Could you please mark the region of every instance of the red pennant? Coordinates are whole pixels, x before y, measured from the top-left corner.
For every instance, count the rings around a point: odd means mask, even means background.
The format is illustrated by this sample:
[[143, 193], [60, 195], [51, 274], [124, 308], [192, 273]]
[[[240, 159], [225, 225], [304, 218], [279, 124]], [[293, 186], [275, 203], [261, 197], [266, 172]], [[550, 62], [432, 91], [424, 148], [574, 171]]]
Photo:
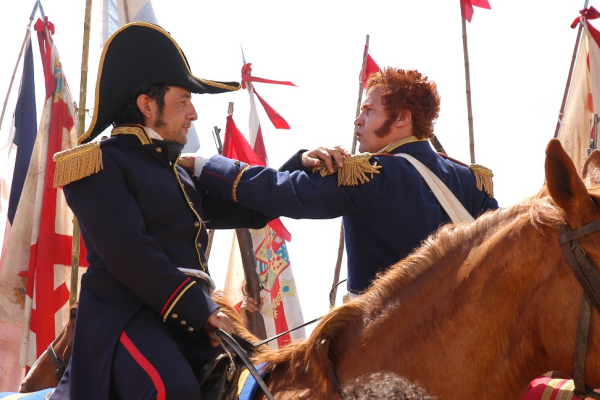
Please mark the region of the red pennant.
[[[381, 71], [379, 67], [372, 57], [368, 54], [367, 53], [366, 72], [363, 78], [363, 87], [366, 87], [369, 76], [373, 73]], [[363, 75], [363, 73], [362, 68], [359, 77]], [[365, 47], [367, 47], [366, 44]]]
[[224, 137], [223, 152], [223, 156], [233, 159], [236, 159], [247, 163], [251, 165], [260, 165], [265, 166], [265, 164], [259, 157], [237, 127], [230, 114], [227, 118], [226, 129]]
[[461, 9], [462, 17], [468, 21], [471, 22], [472, 17], [474, 13], [473, 6], [487, 9], [491, 9], [488, 0], [461, 0]]

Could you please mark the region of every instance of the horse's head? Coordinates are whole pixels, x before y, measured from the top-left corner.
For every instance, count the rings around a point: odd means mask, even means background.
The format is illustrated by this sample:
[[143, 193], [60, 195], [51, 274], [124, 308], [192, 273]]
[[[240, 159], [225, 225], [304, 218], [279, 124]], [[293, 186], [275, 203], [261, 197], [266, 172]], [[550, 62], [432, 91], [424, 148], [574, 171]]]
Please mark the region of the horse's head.
[[[77, 308], [77, 302], [70, 309], [70, 315], [68, 323], [54, 341], [49, 345], [53, 350], [56, 357], [59, 360], [58, 363], [48, 354], [48, 350], [44, 351], [40, 357], [35, 362], [22, 382], [19, 391], [21, 393], [28, 393], [37, 391], [48, 388], [56, 387], [67, 363], [71, 357], [72, 346]], [[60, 369], [61, 373], [57, 373]]]
[[[559, 224], [559, 240], [564, 252], [563, 265], [567, 265], [573, 272], [565, 285], [571, 285], [572, 289], [564, 302], [570, 301], [576, 306], [571, 308], [574, 315], [568, 316], [574, 321], [579, 313], [577, 334], [572, 327], [565, 334], [572, 338], [577, 337], [571, 344], [575, 350], [575, 360], [572, 367], [564, 372], [571, 372], [577, 382], [578, 374], [583, 380], [584, 368], [589, 372], [585, 376], [586, 383], [600, 388], [600, 373], [596, 372], [600, 367], [600, 337], [597, 333], [600, 329], [600, 275], [597, 271], [600, 261], [600, 151], [594, 151], [586, 161], [583, 171], [583, 177], [579, 176], [573, 163], [560, 144], [559, 140], [552, 140], [548, 145], [545, 165], [547, 188], [554, 203], [564, 211], [565, 224]], [[587, 334], [591, 335], [587, 350], [581, 345], [588, 342]], [[583, 299], [579, 307], [579, 300], [583, 294], [590, 300]], [[591, 324], [589, 331], [584, 324]], [[579, 390], [583, 391], [583, 383], [580, 384]]]

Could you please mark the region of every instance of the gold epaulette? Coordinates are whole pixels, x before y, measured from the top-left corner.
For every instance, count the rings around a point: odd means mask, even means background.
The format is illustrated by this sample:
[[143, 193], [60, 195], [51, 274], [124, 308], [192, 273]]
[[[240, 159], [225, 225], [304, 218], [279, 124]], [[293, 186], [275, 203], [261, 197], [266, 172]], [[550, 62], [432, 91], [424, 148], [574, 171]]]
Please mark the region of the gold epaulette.
[[490, 169], [478, 164], [472, 164], [468, 167], [474, 174], [476, 178], [476, 185], [479, 190], [485, 190], [489, 197], [494, 197], [493, 188], [493, 183], [492, 179], [493, 175], [492, 171]]
[[[373, 165], [369, 162], [372, 156], [371, 152], [343, 158], [343, 167], [339, 168], [334, 164], [334, 172], [332, 173], [338, 172], [338, 186], [353, 186], [364, 183], [369, 182], [370, 178], [366, 175], [370, 174], [372, 179], [373, 174], [379, 174], [380, 165], [374, 164]], [[313, 169], [313, 173], [318, 172], [324, 177], [331, 174], [327, 169], [324, 162], [322, 160], [319, 165]]]
[[56, 168], [54, 176], [54, 187], [63, 186], [98, 172], [103, 169], [102, 156], [102, 152], [100, 146], [100, 142], [95, 141], [56, 153], [53, 158], [56, 164]]

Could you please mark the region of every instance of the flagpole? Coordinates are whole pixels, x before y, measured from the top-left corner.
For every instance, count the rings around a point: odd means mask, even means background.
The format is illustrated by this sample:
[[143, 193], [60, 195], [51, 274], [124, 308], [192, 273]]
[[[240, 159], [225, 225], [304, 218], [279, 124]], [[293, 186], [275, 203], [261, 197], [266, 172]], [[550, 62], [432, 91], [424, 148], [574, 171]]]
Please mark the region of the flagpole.
[[[330, 308], [334, 307], [337, 294], [337, 289], [341, 267], [345, 246], [345, 237], [343, 223], [342, 221], [340, 228], [340, 231], [338, 249], [338, 253], [335, 267], [331, 293], [330, 294]], [[368, 49], [370, 36], [366, 34], [366, 41], [363, 56], [361, 74], [359, 78], [359, 87], [357, 104], [355, 118], [358, 118], [362, 101], [362, 96], [364, 89], [363, 83], [366, 72], [366, 68], [368, 56]], [[351, 154], [356, 153], [357, 133], [357, 127], [354, 127], [353, 132], [353, 136]]]
[[29, 19], [29, 22], [26, 29], [26, 34], [22, 44], [14, 70], [12, 75], [3, 107], [2, 112], [0, 115], [0, 128], [1, 130], [3, 120], [7, 106], [8, 101], [9, 97], [19, 64], [27, 41], [30, 37], [31, 33], [30, 28], [39, 5], [39, 0], [37, 0], [35, 4]]
[[471, 163], [474, 164], [475, 163], [474, 140], [473, 123], [473, 119], [471, 97], [470, 73], [467, 41], [466, 22], [461, 12], [462, 31], [463, 45], [464, 56], [466, 89], [468, 118], [469, 134], [470, 151]]
[[[558, 138], [559, 134], [562, 124], [562, 120], [570, 87], [573, 72], [578, 51], [580, 45], [580, 41], [583, 28], [583, 24], [580, 22], [579, 26], [574, 48], [571, 62], [564, 93], [560, 109], [558, 116], [557, 124], [555, 130], [554, 138]], [[587, 9], [589, 0], [585, 0], [583, 10]]]
[[[85, 132], [85, 121], [86, 105], [87, 83], [89, 46], [91, 19], [92, 0], [86, 0], [86, 5], [84, 25], [83, 50], [82, 57], [80, 90], [79, 107], [77, 108], [78, 122], [78, 137], [81, 137]], [[74, 215], [73, 222], [72, 251], [71, 266], [70, 305], [72, 305], [77, 301], [78, 295], [78, 278], [80, 250], [80, 232], [77, 218]]]

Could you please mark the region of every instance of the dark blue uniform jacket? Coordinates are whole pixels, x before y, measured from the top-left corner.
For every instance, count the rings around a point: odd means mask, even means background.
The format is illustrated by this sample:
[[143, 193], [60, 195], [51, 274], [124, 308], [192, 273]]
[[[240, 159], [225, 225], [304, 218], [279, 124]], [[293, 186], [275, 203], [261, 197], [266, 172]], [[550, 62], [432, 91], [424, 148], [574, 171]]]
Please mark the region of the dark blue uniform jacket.
[[[380, 174], [375, 174], [369, 182], [353, 186], [338, 186], [337, 173], [325, 177], [303, 170], [299, 153], [277, 171], [262, 167], [250, 167], [244, 170], [246, 164], [218, 156], [213, 157], [207, 161], [199, 178], [200, 186], [227, 200], [236, 200], [241, 204], [269, 215], [302, 218], [322, 219], [343, 216], [348, 265], [348, 289], [352, 292], [359, 293], [365, 290], [378, 273], [402, 259], [419, 246], [422, 241], [450, 219], [419, 173], [406, 159], [388, 154], [377, 154], [369, 161], [381, 165]], [[442, 180], [475, 219], [483, 212], [499, 207], [496, 200], [477, 188], [475, 175], [467, 166], [444, 157], [433, 151], [428, 142], [421, 141], [401, 145], [392, 153], [406, 153], [418, 159]]]
[[[246, 209], [239, 204], [202, 193], [195, 187], [195, 180], [185, 169], [174, 165], [174, 157], [170, 161], [168, 147], [173, 143], [161, 141], [143, 145], [138, 136], [122, 134], [104, 141], [101, 146], [103, 169], [99, 172], [64, 186], [64, 192], [69, 205], [78, 219], [87, 251], [88, 269], [82, 276], [73, 352], [69, 378], [72, 399], [109, 399], [109, 386], [113, 351], [126, 324], [144, 304], [162, 316], [165, 322], [174, 330], [184, 332], [192, 338], [204, 333], [202, 328], [210, 314], [219, 307], [195, 282], [176, 268], [181, 267], [208, 271], [204, 251], [208, 241], [206, 228], [263, 227], [270, 219], [260, 213]], [[62, 381], [56, 394], [69, 391], [59, 388], [69, 383]]]

